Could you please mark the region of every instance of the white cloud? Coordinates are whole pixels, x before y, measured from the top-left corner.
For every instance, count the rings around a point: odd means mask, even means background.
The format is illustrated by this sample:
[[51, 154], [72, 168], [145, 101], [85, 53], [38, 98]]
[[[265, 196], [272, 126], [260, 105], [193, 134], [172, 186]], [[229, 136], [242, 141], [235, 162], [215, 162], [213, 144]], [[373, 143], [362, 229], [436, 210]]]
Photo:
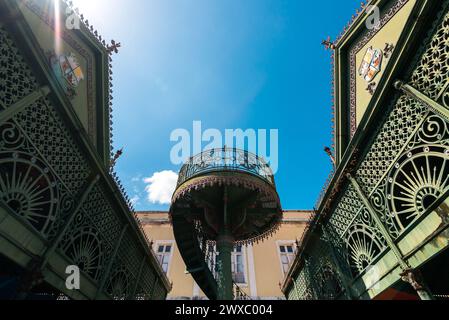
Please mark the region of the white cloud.
[[134, 195], [130, 200], [131, 204], [134, 206], [138, 204], [140, 199], [141, 198], [137, 195]]
[[151, 203], [156, 204], [170, 204], [172, 195], [175, 190], [178, 177], [177, 173], [169, 170], [154, 173], [152, 177], [146, 178], [143, 181], [147, 184], [145, 188], [147, 194], [147, 198]]

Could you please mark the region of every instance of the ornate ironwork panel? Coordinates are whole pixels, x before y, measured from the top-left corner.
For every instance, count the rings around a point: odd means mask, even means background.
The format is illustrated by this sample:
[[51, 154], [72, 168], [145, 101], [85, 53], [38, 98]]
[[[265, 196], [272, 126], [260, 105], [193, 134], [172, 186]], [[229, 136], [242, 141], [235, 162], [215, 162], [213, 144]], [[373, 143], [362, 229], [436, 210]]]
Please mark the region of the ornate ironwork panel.
[[[365, 273], [388, 248], [386, 237], [394, 240], [410, 231], [415, 221], [430, 211], [432, 205], [449, 191], [449, 125], [448, 112], [440, 108], [449, 107], [449, 15], [447, 11], [449, 2], [446, 1], [441, 15], [437, 17], [428, 41], [408, 83], [419, 92], [414, 94], [404, 90], [405, 94], [393, 99], [392, 105], [386, 107], [386, 115], [371, 133], [367, 147], [362, 153], [355, 174], [356, 179], [369, 203], [371, 208], [366, 207], [351, 184], [347, 183], [335, 200], [333, 209], [323, 227], [331, 236], [320, 235], [323, 240], [328, 240], [336, 250], [337, 260], [345, 259], [344, 267], [349, 266], [352, 277], [356, 278]], [[327, 262], [328, 254], [316, 246], [305, 249], [310, 255], [303, 258], [304, 263], [296, 280], [296, 288], [299, 288], [299, 299], [304, 298], [305, 288], [311, 289], [315, 298], [325, 297], [328, 280], [332, 278], [325, 276], [330, 273]], [[374, 220], [372, 213], [377, 214], [388, 232], [384, 234]], [[425, 98], [418, 98], [421, 93], [434, 101], [429, 103]], [[292, 292], [289, 297], [296, 296]]]
[[146, 268], [142, 271], [142, 274], [136, 294], [137, 299], [140, 300], [150, 300], [152, 297], [154, 285], [155, 285], [156, 277], [155, 273], [150, 270]]
[[75, 194], [81, 190], [90, 172], [87, 162], [78, 148], [71, 135], [58, 114], [57, 115], [56, 109], [48, 99], [41, 99], [14, 117], [26, 136], [35, 147], [38, 154], [47, 161], [50, 166], [73, 194]]
[[[137, 283], [137, 295], [145, 299], [153, 298], [152, 294], [159, 298], [165, 298], [167, 288], [164, 281], [157, 272], [157, 261], [153, 256], [149, 257], [142, 269], [142, 281], [138, 284], [141, 263], [147, 252], [132, 228], [125, 233], [116, 257], [112, 262], [114, 250], [117, 246], [121, 232], [128, 220], [123, 218], [121, 210], [108, 185], [102, 179], [92, 188], [83, 203], [79, 203], [94, 170], [89, 159], [90, 155], [81, 149], [53, 100], [40, 98], [12, 115], [10, 119], [2, 119], [0, 126], [0, 201], [9, 208], [11, 213], [30, 226], [47, 241], [49, 248], [53, 243], [57, 248], [57, 252], [68, 258], [70, 264], [76, 265], [99, 286], [108, 275], [104, 290], [116, 299], [132, 298]], [[0, 28], [0, 113], [33, 92], [40, 87], [12, 39], [3, 28]], [[111, 274], [106, 275], [107, 267], [112, 263]], [[75, 209], [77, 204], [82, 205], [76, 213]], [[127, 198], [122, 194], [124, 203]], [[156, 279], [160, 280], [155, 288]]]
[[287, 300], [300, 300], [300, 298], [298, 294], [297, 295], [297, 291], [296, 288], [294, 288], [288, 292], [287, 295]]
[[371, 200], [374, 206], [381, 216], [392, 236], [396, 238], [417, 218], [423, 214], [435, 201], [449, 189], [449, 135], [448, 124], [443, 118], [431, 113], [421, 124], [404, 151], [395, 161], [388, 174], [372, 195]]
[[336, 263], [330, 251], [329, 243], [320, 240], [319, 242], [315, 243], [312, 250], [314, 254], [308, 255], [301, 270], [293, 281], [294, 281], [294, 298], [301, 300], [311, 300], [315, 299], [324, 300], [330, 300], [342, 297], [343, 289], [342, 279], [338, 273]]
[[88, 217], [91, 221], [100, 231], [110, 247], [113, 248], [118, 240], [119, 236], [124, 224], [118, 217], [107, 197], [106, 192], [102, 184], [97, 184], [89, 194], [87, 199], [83, 206], [84, 210], [89, 213]]
[[126, 232], [121, 242], [117, 257], [115, 260], [112, 268], [113, 272], [109, 275], [106, 290], [116, 300], [134, 299], [133, 292], [135, 284], [138, 280], [140, 264], [142, 260], [143, 256], [136, 246], [134, 241], [129, 233]]
[[336, 255], [341, 257], [345, 257], [347, 262], [350, 266], [354, 277], [362, 273], [379, 254], [386, 248], [385, 241], [375, 225], [352, 185], [348, 184], [341, 198], [331, 216], [327, 230], [332, 230], [332, 239], [324, 239], [331, 242], [334, 248], [339, 248]]
[[362, 206], [362, 202], [359, 198], [356, 192], [352, 186], [348, 185], [345, 190], [333, 213], [329, 222], [337, 234], [342, 237]]
[[39, 159], [28, 153], [17, 151], [2, 151], [0, 154], [0, 197], [15, 213], [24, 218], [37, 231], [46, 236], [52, 232], [53, 224], [59, 217], [59, 192], [57, 180], [45, 164]]
[[449, 51], [449, 14], [446, 14], [437, 29], [428, 45], [426, 50], [412, 76], [411, 81], [412, 86], [434, 100], [442, 103], [447, 107], [449, 107]]
[[343, 290], [342, 284], [334, 265], [329, 261], [325, 261], [327, 262], [322, 263], [317, 270], [316, 276], [317, 286], [317, 293], [319, 298], [325, 300], [333, 300], [339, 297]]
[[400, 97], [392, 111], [374, 136], [375, 138], [364, 160], [361, 164], [356, 175], [366, 194], [370, 194], [405, 147], [411, 136], [416, 129], [417, 125], [422, 121], [427, 112], [426, 108], [417, 102], [404, 95]]
[[343, 288], [342, 282], [338, 274], [337, 269], [336, 262], [331, 254], [329, 244], [323, 240], [321, 240], [315, 245], [314, 252], [319, 253], [309, 256], [307, 263], [309, 273], [308, 275], [314, 283], [313, 290], [316, 299], [325, 300], [332, 300], [337, 298], [342, 294]]
[[166, 292], [162, 285], [163, 284], [159, 281], [156, 281], [152, 297], [153, 300], [165, 300], [166, 298]]
[[87, 275], [95, 281], [99, 281], [107, 266], [107, 260], [111, 253], [110, 249], [105, 246], [105, 242], [97, 228], [88, 221], [86, 221], [85, 214], [82, 210], [77, 215], [75, 225], [65, 236], [59, 247], [60, 251], [76, 265]]
[[366, 208], [362, 208], [356, 218], [345, 233], [344, 238], [346, 241], [348, 258], [348, 262], [355, 278], [358, 274], [362, 274], [387, 247], [383, 236], [374, 223], [371, 216]]
[[120, 258], [124, 260], [129, 270], [128, 272], [132, 275], [134, 279], [138, 276], [140, 266], [143, 256], [142, 252], [137, 248], [136, 244], [136, 240], [131, 233], [126, 233], [123, 238], [118, 254]]
[[303, 268], [299, 274], [296, 280], [296, 287], [298, 291], [299, 300], [310, 300], [319, 299], [315, 292], [314, 280], [312, 276], [310, 268], [311, 268], [309, 260], [310, 259], [306, 259]]
[[106, 287], [106, 292], [115, 300], [124, 300], [131, 299], [133, 294], [132, 290], [133, 290], [136, 279], [136, 276], [131, 273], [126, 263], [119, 258], [114, 261], [111, 274], [108, 277]]
[[0, 105], [4, 107], [8, 107], [10, 106], [32, 92], [37, 89], [36, 81], [25, 61], [13, 41], [5, 30], [0, 26]]
[[[0, 199], [18, 215], [26, 219], [30, 225], [46, 239], [52, 239], [65, 223], [68, 214], [73, 210], [74, 204], [73, 196], [64, 183], [36, 146], [28, 137], [25, 131], [18, 121], [12, 119], [0, 125], [0, 156], [2, 164], [0, 168]], [[39, 106], [40, 100], [29, 107], [33, 108]]]
[[[95, 280], [100, 280], [117, 243], [123, 225], [118, 219], [115, 213], [107, 199], [101, 186], [95, 186], [89, 194], [81, 209], [77, 214], [75, 221], [59, 246], [59, 247], [64, 254], [75, 261], [82, 261], [87, 263], [80, 263], [80, 269], [84, 271], [88, 274]], [[83, 268], [88, 263], [87, 267]]]

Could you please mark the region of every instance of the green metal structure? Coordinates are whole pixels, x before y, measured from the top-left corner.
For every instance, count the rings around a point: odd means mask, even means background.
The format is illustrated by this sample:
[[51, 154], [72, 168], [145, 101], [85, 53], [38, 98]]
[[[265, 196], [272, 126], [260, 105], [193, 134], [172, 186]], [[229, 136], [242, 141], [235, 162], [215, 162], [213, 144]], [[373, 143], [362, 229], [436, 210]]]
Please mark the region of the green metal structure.
[[[228, 300], [245, 298], [240, 289], [233, 284], [231, 265], [231, 255], [235, 245], [255, 242], [263, 239], [276, 230], [282, 218], [282, 211], [272, 172], [263, 159], [249, 152], [233, 148], [225, 148], [208, 150], [189, 159], [181, 169], [176, 190], [173, 196], [170, 214], [178, 247], [189, 272], [209, 299]], [[215, 257], [215, 245], [219, 256]]]
[[449, 290], [449, 142], [449, 1], [400, 1], [371, 1], [367, 4], [380, 6], [382, 14], [381, 27], [404, 5], [412, 2], [412, 10], [393, 52], [368, 106], [367, 111], [355, 130], [351, 133], [347, 79], [344, 71], [353, 68], [347, 54], [358, 40], [367, 41], [378, 31], [367, 31], [363, 25], [368, 13], [363, 11], [353, 21], [342, 37], [332, 44], [334, 62], [336, 129], [335, 167], [316, 205], [316, 212], [303, 239], [295, 260], [282, 286], [285, 296], [291, 300], [336, 299], [421, 299], [426, 300], [447, 297]]
[[[81, 29], [62, 32], [61, 37], [74, 48], [74, 52], [83, 54], [95, 68], [87, 67], [86, 78], [96, 84], [88, 95], [89, 113], [96, 121], [89, 124], [89, 131], [81, 121], [73, 92], [69, 92], [58, 79], [43, 48], [45, 44], [31, 27], [30, 22], [37, 21], [43, 29], [54, 30], [55, 21], [44, 7], [54, 5], [54, 1], [7, 0], [0, 2], [0, 298], [7, 299], [135, 299], [165, 299], [171, 286], [159, 265], [135, 216], [127, 196], [111, 165], [110, 154], [110, 122], [112, 94], [111, 50], [82, 16], [77, 15], [81, 22]], [[68, 266], [77, 266], [80, 270], [80, 288], [76, 290], [69, 289], [66, 283]], [[57, 1], [63, 13], [70, 4]]]

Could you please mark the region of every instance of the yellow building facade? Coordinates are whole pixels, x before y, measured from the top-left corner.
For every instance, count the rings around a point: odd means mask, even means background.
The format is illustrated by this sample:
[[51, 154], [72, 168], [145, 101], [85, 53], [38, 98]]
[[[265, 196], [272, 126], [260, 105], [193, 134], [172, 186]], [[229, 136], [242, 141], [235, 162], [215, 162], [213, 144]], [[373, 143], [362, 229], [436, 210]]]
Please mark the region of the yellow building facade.
[[[312, 211], [284, 211], [283, 219], [279, 229], [268, 240], [251, 245], [236, 246], [232, 255], [232, 268], [234, 281], [243, 293], [252, 300], [285, 299], [284, 295], [279, 287], [295, 256], [297, 246], [312, 214]], [[186, 273], [186, 267], [177, 247], [169, 217], [168, 212], [138, 212], [137, 214], [145, 232], [150, 239], [154, 250], [163, 269], [172, 283], [173, 287], [167, 298], [174, 300], [205, 299], [204, 295], [190, 274]], [[211, 265], [212, 271], [215, 266]]]

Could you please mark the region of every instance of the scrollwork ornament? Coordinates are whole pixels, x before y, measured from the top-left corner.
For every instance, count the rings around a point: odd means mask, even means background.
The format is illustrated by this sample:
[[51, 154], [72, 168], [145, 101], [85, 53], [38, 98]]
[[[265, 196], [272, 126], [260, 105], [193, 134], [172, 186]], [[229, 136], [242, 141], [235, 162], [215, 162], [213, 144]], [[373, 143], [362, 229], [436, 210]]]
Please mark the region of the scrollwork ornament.
[[372, 224], [372, 219], [370, 214], [366, 208], [363, 208], [360, 213], [358, 218], [360, 218], [357, 220], [369, 226], [373, 225]]
[[0, 149], [13, 150], [17, 150], [21, 148], [24, 144], [25, 140], [19, 129], [15, 125], [15, 124], [11, 122], [7, 122], [0, 126]]
[[61, 216], [64, 217], [70, 213], [74, 210], [75, 204], [75, 199], [67, 192], [66, 192], [61, 196], [60, 207]]
[[430, 144], [437, 143], [441, 140], [448, 135], [448, 130], [446, 121], [436, 115], [432, 115], [426, 119], [419, 130], [418, 129], [417, 135], [421, 142]]
[[377, 188], [371, 197], [371, 203], [374, 209], [380, 213], [384, 213], [384, 212], [386, 208], [386, 202], [385, 195], [382, 191], [381, 188]]

